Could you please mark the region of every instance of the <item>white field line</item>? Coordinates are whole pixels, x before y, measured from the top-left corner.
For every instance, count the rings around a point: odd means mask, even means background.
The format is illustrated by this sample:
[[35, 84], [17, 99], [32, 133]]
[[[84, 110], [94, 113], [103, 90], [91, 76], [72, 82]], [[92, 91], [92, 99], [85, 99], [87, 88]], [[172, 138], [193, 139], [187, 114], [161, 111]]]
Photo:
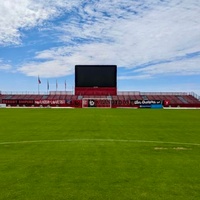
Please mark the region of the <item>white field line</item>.
[[196, 143], [189, 143], [173, 142], [157, 141], [139, 140], [129, 140], [111, 139], [68, 139], [64, 140], [41, 140], [23, 141], [5, 142], [0, 142], [0, 145], [4, 145], [19, 144], [37, 143], [42, 143], [59, 142], [116, 142], [133, 143], [149, 143], [162, 144], [166, 144], [183, 145], [200, 146], [200, 144]]

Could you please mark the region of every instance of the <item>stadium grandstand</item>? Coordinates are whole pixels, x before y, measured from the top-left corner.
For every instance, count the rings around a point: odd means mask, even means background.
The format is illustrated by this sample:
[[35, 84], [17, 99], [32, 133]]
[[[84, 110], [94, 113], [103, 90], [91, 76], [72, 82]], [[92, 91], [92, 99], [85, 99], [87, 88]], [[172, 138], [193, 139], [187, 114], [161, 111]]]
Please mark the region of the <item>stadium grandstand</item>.
[[117, 91], [117, 65], [75, 65], [75, 92], [67, 91], [51, 91], [47, 94], [12, 93], [4, 92], [0, 92], [0, 104], [9, 107], [70, 107], [74, 108], [93, 107], [116, 108], [120, 107], [129, 108], [151, 108], [174, 107], [186, 107], [190, 108], [195, 107], [200, 107], [200, 101], [199, 96], [192, 92], [190, 93], [178, 92], [150, 92], [128, 91]]

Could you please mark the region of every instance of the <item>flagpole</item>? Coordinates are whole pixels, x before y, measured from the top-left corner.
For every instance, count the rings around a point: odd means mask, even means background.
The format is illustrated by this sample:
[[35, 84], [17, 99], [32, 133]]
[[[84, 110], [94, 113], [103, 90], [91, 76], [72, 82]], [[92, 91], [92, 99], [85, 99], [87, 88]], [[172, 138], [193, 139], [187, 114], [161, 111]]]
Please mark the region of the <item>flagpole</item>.
[[58, 84], [56, 79], [56, 91], [57, 93]]
[[49, 94], [49, 81], [47, 79], [47, 94]]
[[39, 86], [41, 83], [41, 81], [38, 74], [38, 94], [40, 94], [40, 90]]
[[39, 93], [39, 88], [40, 80], [39, 82], [40, 78], [39, 80], [39, 74], [38, 76], [38, 95], [40, 92]]

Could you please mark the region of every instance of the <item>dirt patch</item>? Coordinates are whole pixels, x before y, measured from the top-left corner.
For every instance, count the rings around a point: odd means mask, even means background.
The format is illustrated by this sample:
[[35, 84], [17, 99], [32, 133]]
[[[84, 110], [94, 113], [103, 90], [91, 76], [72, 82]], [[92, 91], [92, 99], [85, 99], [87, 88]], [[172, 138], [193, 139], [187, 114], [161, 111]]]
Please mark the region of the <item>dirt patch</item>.
[[153, 149], [158, 150], [167, 150], [169, 148], [163, 147], [156, 147]]
[[191, 148], [179, 147], [175, 147], [172, 149], [177, 150], [191, 150]]
[[186, 150], [193, 150], [191, 148], [181, 147], [154, 147], [154, 150], [175, 150], [179, 151]]

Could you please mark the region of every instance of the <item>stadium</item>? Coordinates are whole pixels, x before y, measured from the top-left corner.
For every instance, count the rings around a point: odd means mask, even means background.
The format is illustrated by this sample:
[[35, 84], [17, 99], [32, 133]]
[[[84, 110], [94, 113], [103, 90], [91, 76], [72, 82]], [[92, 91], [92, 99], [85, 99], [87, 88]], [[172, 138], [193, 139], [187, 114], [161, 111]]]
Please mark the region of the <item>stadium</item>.
[[1, 107], [58, 107], [81, 108], [91, 107], [106, 108], [117, 108], [121, 107], [128, 108], [178, 108], [184, 107], [189, 108], [200, 108], [200, 99], [197, 94], [193, 93], [179, 92], [150, 92], [128, 91], [118, 91], [117, 86], [117, 65], [75, 65], [75, 86], [74, 93], [67, 91], [51, 91], [47, 94], [8, 94], [0, 93], [0, 101]]
[[[118, 92], [117, 87], [117, 65], [101, 66], [85, 66], [76, 65], [75, 70], [75, 94], [70, 94], [66, 91], [51, 92], [47, 94], [0, 94], [0, 105], [9, 109], [0, 109], [0, 175], [1, 179], [0, 188], [1, 192], [0, 199], [5, 200], [13, 199], [17, 200], [28, 199], [32, 200], [55, 199], [61, 200], [68, 199], [77, 199], [86, 200], [90, 199], [105, 200], [149, 199], [153, 200], [158, 199], [175, 200], [190, 199], [199, 199], [200, 178], [199, 169], [200, 158], [199, 111], [200, 103], [197, 95], [184, 93], [170, 93]], [[49, 108], [119, 108], [117, 109], [47, 109]]]
[[94, 0], [90, 1], [76, 0], [50, 0], [46, 1], [38, 0], [0, 0], [0, 157], [0, 200], [200, 200], [200, 55], [200, 16], [200, 1], [194, 0], [142, 0]]

